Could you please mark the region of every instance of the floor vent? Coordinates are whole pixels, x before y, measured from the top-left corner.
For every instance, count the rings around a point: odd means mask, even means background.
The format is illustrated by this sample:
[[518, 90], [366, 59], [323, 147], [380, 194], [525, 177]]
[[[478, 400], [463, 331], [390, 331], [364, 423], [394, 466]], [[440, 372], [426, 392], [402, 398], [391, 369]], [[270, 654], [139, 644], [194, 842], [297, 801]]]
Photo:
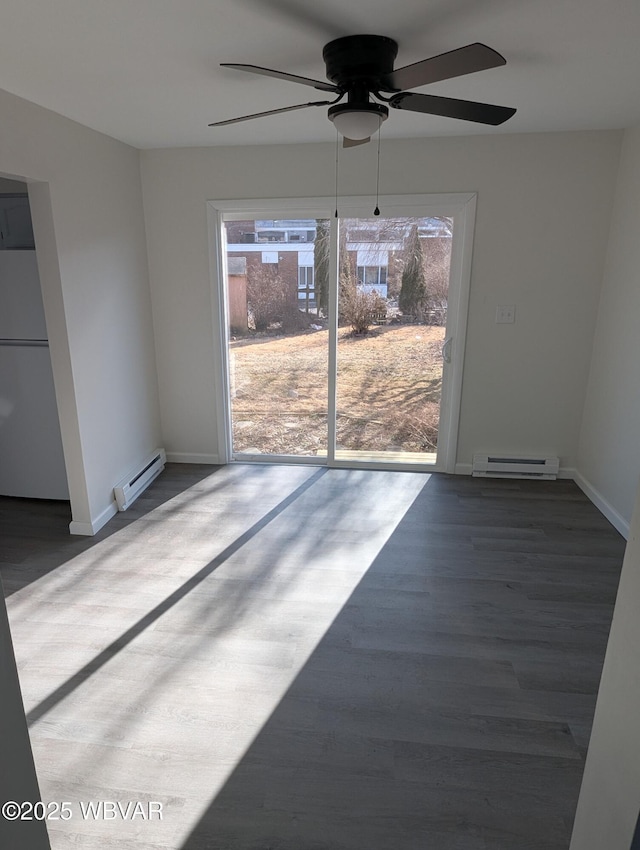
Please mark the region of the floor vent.
[[119, 511], [125, 511], [135, 500], [164, 469], [166, 461], [166, 455], [164, 449], [158, 449], [144, 461], [139, 468], [114, 487], [114, 495]]
[[472, 476], [508, 478], [556, 480], [559, 468], [559, 457], [538, 457], [473, 454]]

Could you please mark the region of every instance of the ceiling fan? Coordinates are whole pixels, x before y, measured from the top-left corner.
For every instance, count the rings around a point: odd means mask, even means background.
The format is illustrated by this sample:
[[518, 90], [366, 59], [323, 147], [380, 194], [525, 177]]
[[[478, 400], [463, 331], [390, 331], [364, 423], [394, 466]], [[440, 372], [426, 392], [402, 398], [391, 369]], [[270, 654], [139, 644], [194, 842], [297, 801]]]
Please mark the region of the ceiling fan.
[[[345, 147], [366, 143], [388, 117], [390, 108], [447, 117], [496, 126], [511, 118], [517, 109], [488, 104], [404, 91], [432, 83], [504, 65], [507, 61], [498, 52], [481, 43], [474, 43], [394, 70], [393, 65], [398, 49], [397, 43], [391, 38], [375, 35], [352, 35], [333, 40], [323, 47], [323, 57], [326, 67], [327, 82], [248, 64], [221, 63], [221, 67], [230, 68], [302, 84], [336, 96], [334, 100], [313, 101], [215, 122], [208, 126], [223, 126], [251, 119], [317, 106], [329, 106], [328, 116], [344, 139]], [[346, 95], [346, 102], [340, 103]]]

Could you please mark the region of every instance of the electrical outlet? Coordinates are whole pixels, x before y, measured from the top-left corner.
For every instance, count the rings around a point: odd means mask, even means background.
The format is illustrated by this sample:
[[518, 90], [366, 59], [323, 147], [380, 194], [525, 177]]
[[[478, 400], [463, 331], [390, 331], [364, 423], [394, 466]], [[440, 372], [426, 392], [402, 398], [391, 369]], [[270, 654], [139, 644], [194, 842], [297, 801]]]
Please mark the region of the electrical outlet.
[[515, 305], [498, 305], [496, 313], [496, 323], [515, 323]]

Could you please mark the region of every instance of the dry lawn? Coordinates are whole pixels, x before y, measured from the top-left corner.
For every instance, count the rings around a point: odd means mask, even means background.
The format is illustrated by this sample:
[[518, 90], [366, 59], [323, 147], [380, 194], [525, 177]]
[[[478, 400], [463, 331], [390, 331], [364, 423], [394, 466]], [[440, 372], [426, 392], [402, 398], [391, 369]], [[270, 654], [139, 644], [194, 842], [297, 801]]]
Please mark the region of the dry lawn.
[[[419, 325], [395, 325], [374, 329], [369, 335], [354, 337], [348, 328], [339, 329], [337, 399], [337, 449], [371, 452], [387, 451], [434, 452], [436, 446], [442, 375], [441, 350], [445, 328]], [[327, 381], [328, 331], [322, 329], [289, 336], [267, 337], [233, 341], [230, 346], [234, 452], [306, 455], [325, 454], [327, 445]]]

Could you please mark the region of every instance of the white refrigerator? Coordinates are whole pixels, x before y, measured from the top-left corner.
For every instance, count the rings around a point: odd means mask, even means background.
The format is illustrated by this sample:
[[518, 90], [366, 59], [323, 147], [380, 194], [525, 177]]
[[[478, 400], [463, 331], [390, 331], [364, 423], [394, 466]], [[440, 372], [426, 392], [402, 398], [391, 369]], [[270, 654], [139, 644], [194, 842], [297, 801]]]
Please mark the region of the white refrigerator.
[[42, 297], [35, 250], [0, 250], [0, 495], [20, 497], [67, 500], [69, 496]]

